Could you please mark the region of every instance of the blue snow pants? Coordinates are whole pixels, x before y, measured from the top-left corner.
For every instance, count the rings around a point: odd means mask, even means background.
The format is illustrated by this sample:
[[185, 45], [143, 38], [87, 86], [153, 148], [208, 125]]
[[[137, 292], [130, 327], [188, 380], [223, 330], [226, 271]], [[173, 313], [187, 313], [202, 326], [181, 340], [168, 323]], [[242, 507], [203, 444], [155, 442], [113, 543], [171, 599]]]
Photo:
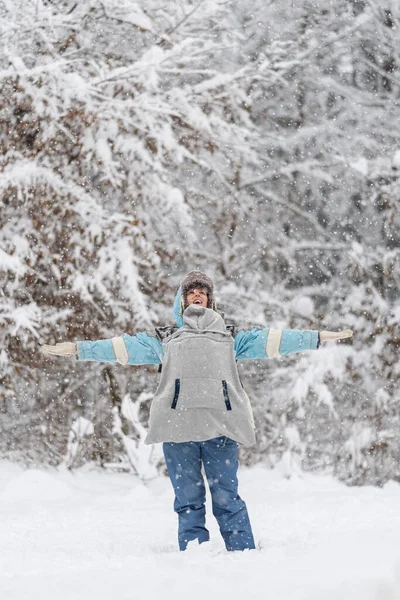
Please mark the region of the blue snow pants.
[[189, 541], [197, 539], [200, 544], [209, 540], [209, 533], [205, 526], [205, 485], [201, 470], [203, 463], [211, 495], [213, 513], [216, 519], [227, 550], [232, 551], [237, 550], [254, 549], [255, 545], [245, 502], [239, 497], [237, 476], [238, 464], [238, 444], [233, 440], [224, 436], [205, 441], [177, 443], [173, 442], [164, 442], [163, 447], [167, 468], [175, 493], [174, 509], [178, 516], [179, 523], [178, 534], [179, 550], [185, 550]]

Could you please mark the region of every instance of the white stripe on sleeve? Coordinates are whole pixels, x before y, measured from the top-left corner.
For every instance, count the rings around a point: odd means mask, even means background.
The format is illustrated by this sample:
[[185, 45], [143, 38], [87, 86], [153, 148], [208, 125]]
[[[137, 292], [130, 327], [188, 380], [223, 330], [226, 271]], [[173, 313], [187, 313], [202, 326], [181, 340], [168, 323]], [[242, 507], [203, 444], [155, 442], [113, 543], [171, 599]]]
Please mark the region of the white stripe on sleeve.
[[270, 329], [268, 335], [266, 347], [266, 352], [268, 357], [274, 357], [280, 355], [280, 346], [282, 334], [281, 330]]
[[125, 366], [128, 362], [129, 357], [123, 337], [119, 336], [120, 337], [115, 337], [111, 339], [113, 347], [117, 362]]

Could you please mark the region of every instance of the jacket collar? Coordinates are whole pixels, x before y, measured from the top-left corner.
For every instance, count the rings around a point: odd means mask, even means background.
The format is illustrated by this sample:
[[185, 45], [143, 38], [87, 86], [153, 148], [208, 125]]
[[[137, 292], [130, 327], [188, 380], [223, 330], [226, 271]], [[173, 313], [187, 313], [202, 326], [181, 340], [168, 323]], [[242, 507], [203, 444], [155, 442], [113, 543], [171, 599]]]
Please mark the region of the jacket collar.
[[226, 332], [226, 328], [225, 323], [220, 314], [211, 309], [205, 307], [192, 304], [193, 305], [188, 306], [183, 313], [183, 321], [185, 329], [188, 330], [207, 331], [205, 330]]

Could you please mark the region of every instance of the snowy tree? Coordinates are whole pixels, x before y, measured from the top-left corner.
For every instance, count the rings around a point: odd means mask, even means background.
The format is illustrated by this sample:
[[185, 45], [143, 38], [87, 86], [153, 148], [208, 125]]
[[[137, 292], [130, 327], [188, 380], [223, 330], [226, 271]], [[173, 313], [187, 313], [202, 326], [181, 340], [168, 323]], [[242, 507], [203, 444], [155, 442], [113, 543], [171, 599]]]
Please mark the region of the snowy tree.
[[[251, 126], [245, 102], [244, 86], [248, 75], [246, 68], [217, 70], [213, 56], [224, 52], [229, 34], [219, 28], [224, 2], [187, 3], [168, 7], [155, 0], [145, 11], [135, 2], [59, 2], [2, 3], [1, 110], [2, 129], [0, 186], [3, 201], [1, 210], [2, 302], [2, 326], [5, 343], [2, 356], [2, 412], [11, 418], [11, 431], [22, 413], [22, 423], [37, 429], [47, 410], [54, 438], [60, 437], [61, 448], [68, 440], [68, 425], [77, 402], [95, 401], [91, 376], [88, 392], [75, 381], [85, 382], [82, 366], [46, 365], [37, 355], [38, 344], [46, 340], [95, 338], [151, 326], [166, 310], [176, 279], [165, 282], [165, 274], [186, 267], [201, 246], [193, 213], [204, 177], [229, 192], [235, 160], [250, 152]], [[106, 367], [93, 371], [107, 378], [111, 405], [120, 404], [123, 394], [113, 372]], [[21, 396], [20, 386], [27, 384], [29, 390]], [[21, 432], [15, 442], [18, 446], [24, 436]]]
[[[277, 44], [282, 46], [282, 68], [274, 73], [266, 68], [253, 90], [253, 105], [258, 107], [257, 122], [264, 133], [266, 164], [263, 173], [243, 184], [244, 191], [251, 189], [258, 200], [260, 222], [272, 223], [271, 241], [262, 260], [264, 276], [276, 294], [269, 303], [276, 322], [294, 327], [337, 328], [344, 322], [355, 329], [354, 352], [343, 347], [340, 370], [327, 360], [325, 372], [316, 371], [313, 357], [310, 370], [303, 358], [285, 362], [289, 369], [269, 371], [269, 397], [260, 408], [260, 428], [266, 432], [264, 447], [270, 448], [271, 438], [276, 452], [280, 441], [285, 452], [284, 432], [288, 419], [297, 424], [308, 446], [304, 461], [307, 466], [336, 465], [339, 475], [354, 482], [371, 481], [380, 483], [390, 477], [398, 477], [398, 451], [393, 442], [398, 420], [395, 407], [398, 397], [393, 369], [398, 341], [398, 288], [395, 275], [398, 271], [398, 177], [397, 166], [399, 90], [395, 74], [399, 64], [398, 43], [399, 7], [390, 2], [385, 9], [372, 2], [362, 3], [336, 2], [329, 6], [304, 1], [291, 6], [297, 13], [283, 23], [292, 3], [280, 3], [278, 7], [260, 6], [261, 22], [273, 23], [266, 35], [252, 22], [252, 48], [257, 47], [256, 58]], [[374, 431], [373, 442], [368, 452], [371, 464], [357, 474], [347, 469], [346, 440], [350, 438], [353, 424], [356, 419], [369, 422]], [[388, 454], [385, 470], [374, 468], [385, 450]], [[255, 392], [255, 397], [263, 397], [261, 384]], [[382, 394], [388, 400], [382, 407]], [[369, 60], [364, 59], [369, 47]]]
[[379, 482], [399, 477], [396, 438], [398, 427], [399, 254], [400, 150], [398, 145], [400, 8], [395, 0], [279, 1], [261, 1], [185, 0], [179, 3], [118, 1], [0, 2], [2, 47], [0, 58], [1, 317], [4, 343], [1, 352], [1, 452], [59, 462], [76, 449], [74, 424], [82, 417], [93, 423], [92, 441], [85, 439], [86, 458], [106, 463], [138, 455], [143, 431], [128, 425], [122, 410], [124, 398], [143, 398], [137, 418], [145, 425], [152, 391], [158, 379], [155, 370], [44, 361], [36, 352], [40, 342], [107, 337], [170, 321], [173, 296], [184, 272], [197, 266], [214, 276], [219, 306], [235, 325], [355, 330], [354, 342], [327, 347], [316, 353], [240, 366], [255, 409], [259, 445], [242, 455], [249, 463], [264, 458], [272, 465], [302, 463], [303, 468], [330, 468], [349, 483]]

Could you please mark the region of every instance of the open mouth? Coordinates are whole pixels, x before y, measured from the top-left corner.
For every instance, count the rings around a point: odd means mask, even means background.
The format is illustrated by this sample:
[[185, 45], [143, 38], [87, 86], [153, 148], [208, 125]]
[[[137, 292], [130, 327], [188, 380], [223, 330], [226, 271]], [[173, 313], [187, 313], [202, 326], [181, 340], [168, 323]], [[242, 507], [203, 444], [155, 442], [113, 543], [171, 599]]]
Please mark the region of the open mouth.
[[200, 304], [203, 302], [199, 299], [196, 299], [194, 302], [194, 304]]

